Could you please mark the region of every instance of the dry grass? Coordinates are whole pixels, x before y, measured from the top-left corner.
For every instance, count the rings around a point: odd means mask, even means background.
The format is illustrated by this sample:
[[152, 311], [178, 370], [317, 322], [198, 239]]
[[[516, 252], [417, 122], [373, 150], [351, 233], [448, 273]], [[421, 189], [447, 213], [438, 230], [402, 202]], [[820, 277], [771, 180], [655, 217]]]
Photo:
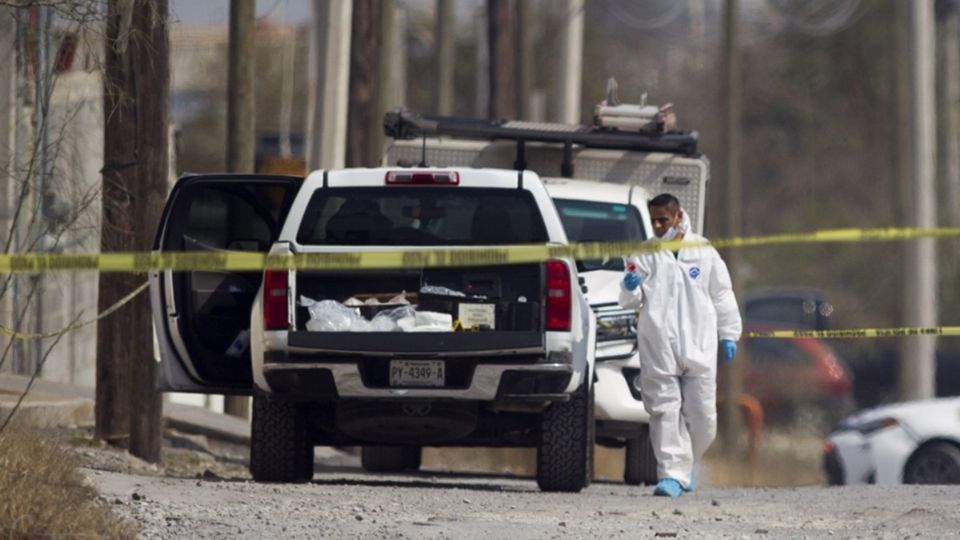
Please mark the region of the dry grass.
[[756, 463], [751, 463], [745, 456], [745, 452], [732, 458], [723, 455], [722, 446], [718, 443], [709, 450], [705, 458], [710, 484], [720, 486], [779, 487], [788, 487], [818, 485], [826, 485], [826, 480], [822, 467], [823, 438], [819, 436], [793, 432], [767, 431], [763, 436]]
[[96, 491], [87, 484], [77, 469], [74, 459], [50, 441], [27, 429], [10, 426], [0, 436], [0, 536], [7, 538], [135, 538], [137, 531], [135, 527], [111, 514], [108, 510], [98, 504]]

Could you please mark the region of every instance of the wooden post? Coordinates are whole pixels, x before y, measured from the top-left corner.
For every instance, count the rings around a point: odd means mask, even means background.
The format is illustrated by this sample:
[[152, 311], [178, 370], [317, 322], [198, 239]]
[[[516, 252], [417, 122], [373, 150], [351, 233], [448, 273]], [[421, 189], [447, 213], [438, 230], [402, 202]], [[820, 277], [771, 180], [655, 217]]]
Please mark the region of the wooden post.
[[[727, 0], [725, 5], [724, 60], [725, 69], [724, 106], [726, 112], [725, 123], [725, 143], [724, 154], [726, 165], [725, 184], [719, 186], [726, 195], [727, 237], [740, 237], [742, 232], [742, 187], [740, 162], [741, 120], [741, 80], [739, 44], [739, 0]], [[738, 404], [742, 386], [742, 380], [746, 358], [746, 349], [741, 342], [739, 358], [722, 368], [723, 376], [723, 410], [724, 422], [721, 426], [721, 441], [728, 454], [737, 451], [739, 435], [743, 428]], [[740, 252], [734, 248], [725, 254], [735, 293], [742, 306], [743, 292]]]
[[[255, 0], [231, 0], [230, 9], [230, 24], [227, 83], [227, 147], [226, 151], [228, 172], [245, 173], [253, 173], [255, 166], [255, 104], [254, 100], [255, 64]], [[250, 399], [246, 396], [224, 396], [224, 413], [243, 418], [250, 418]]]
[[455, 8], [453, 0], [436, 0], [436, 61], [435, 112], [440, 115], [451, 115], [454, 109], [455, 53], [455, 35], [456, 29]]
[[[103, 221], [101, 231], [101, 251], [150, 251], [168, 187], [168, 129], [169, 75], [168, 0], [109, 1], [107, 14], [105, 91], [104, 95], [105, 133], [103, 180]], [[160, 460], [162, 407], [159, 393], [154, 391], [155, 373], [153, 354], [151, 310], [148, 295], [141, 294], [115, 314], [98, 322], [96, 410], [96, 434], [111, 444], [129, 447], [130, 452], [152, 463]], [[98, 306], [101, 312], [144, 281], [144, 275], [101, 273]]]
[[378, 40], [380, 33], [380, 0], [354, 0], [353, 10], [350, 61], [348, 121], [347, 126], [347, 167], [373, 166], [379, 163], [380, 148], [374, 148], [375, 142], [371, 127], [375, 125], [379, 104], [378, 84], [379, 74]]
[[536, 17], [533, 12], [533, 3], [529, 0], [520, 0], [515, 3], [514, 35], [515, 39], [514, 56], [515, 83], [514, 87], [516, 92], [515, 101], [517, 119], [530, 120], [531, 116], [530, 100], [533, 92], [534, 66], [534, 42], [536, 23]]
[[512, 0], [488, 0], [488, 32], [489, 38], [490, 99], [489, 114], [492, 119], [515, 119], [517, 111], [515, 101], [516, 95], [514, 91], [514, 37], [513, 22], [514, 12]]

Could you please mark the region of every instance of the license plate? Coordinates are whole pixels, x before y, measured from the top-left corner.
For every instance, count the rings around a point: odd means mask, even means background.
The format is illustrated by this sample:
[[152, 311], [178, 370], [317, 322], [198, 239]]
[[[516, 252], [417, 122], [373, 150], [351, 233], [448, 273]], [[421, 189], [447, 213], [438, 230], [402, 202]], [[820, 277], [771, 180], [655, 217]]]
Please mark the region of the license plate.
[[390, 386], [416, 386], [435, 387], [444, 385], [445, 379], [444, 362], [440, 360], [390, 360]]

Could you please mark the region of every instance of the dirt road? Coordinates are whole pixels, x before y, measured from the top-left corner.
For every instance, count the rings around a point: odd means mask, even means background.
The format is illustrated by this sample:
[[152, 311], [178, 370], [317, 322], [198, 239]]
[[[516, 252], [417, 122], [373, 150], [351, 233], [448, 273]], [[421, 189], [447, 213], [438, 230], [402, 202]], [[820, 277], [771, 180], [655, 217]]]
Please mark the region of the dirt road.
[[256, 484], [241, 478], [182, 479], [88, 470], [88, 476], [115, 511], [140, 523], [144, 538], [451, 538], [472, 540], [506, 538], [890, 538], [960, 538], [960, 486], [753, 489], [706, 488], [675, 500], [651, 497], [649, 488], [597, 482], [581, 494], [545, 494], [537, 491], [534, 480], [482, 475], [422, 474], [401, 476], [370, 475], [346, 467], [317, 473], [311, 483], [298, 485]]

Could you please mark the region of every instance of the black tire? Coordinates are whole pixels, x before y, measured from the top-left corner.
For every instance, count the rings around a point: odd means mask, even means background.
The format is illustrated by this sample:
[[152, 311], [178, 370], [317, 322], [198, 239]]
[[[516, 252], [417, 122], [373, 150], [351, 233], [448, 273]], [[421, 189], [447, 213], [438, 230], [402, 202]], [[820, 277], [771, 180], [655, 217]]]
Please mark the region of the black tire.
[[588, 376], [585, 382], [573, 395], [569, 401], [554, 403], [542, 414], [541, 439], [537, 454], [537, 483], [542, 491], [553, 492], [578, 492], [589, 485], [592, 479], [594, 438], [593, 389], [591, 380]]
[[624, 483], [631, 485], [653, 485], [657, 483], [657, 462], [650, 437], [649, 425], [645, 424], [640, 428], [638, 437], [627, 440], [625, 451], [625, 462]]
[[305, 408], [294, 403], [272, 400], [266, 397], [253, 397], [253, 403], [249, 470], [254, 480], [260, 482], [272, 482], [285, 483], [310, 481], [313, 475], [313, 446], [310, 437], [307, 412]]
[[904, 484], [960, 484], [960, 448], [945, 442], [936, 442], [920, 448], [909, 460], [904, 470]]
[[386, 473], [393, 473], [420, 470], [422, 455], [422, 448], [418, 446], [363, 446], [361, 453], [361, 462], [363, 469], [369, 472]]

